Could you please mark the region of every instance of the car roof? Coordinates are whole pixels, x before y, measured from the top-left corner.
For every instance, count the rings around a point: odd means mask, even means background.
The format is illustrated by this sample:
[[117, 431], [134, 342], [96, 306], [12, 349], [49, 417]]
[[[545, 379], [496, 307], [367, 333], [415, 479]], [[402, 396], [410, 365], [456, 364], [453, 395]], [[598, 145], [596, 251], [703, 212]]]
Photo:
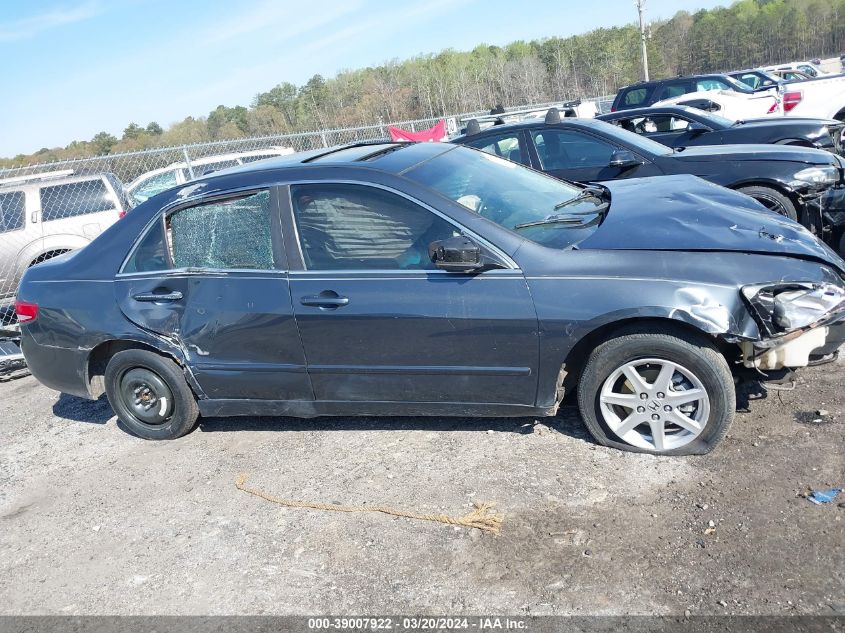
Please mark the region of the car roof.
[[318, 149], [266, 159], [261, 161], [220, 170], [201, 178], [194, 182], [205, 180], [216, 177], [265, 171], [275, 171], [313, 166], [340, 166], [366, 168], [398, 174], [420, 163], [452, 150], [456, 147], [445, 143], [423, 142], [419, 143], [399, 142], [391, 142], [383, 141], [351, 143], [353, 144]]
[[116, 181], [116, 176], [106, 172], [91, 174], [81, 174], [62, 176], [58, 177], [52, 176], [48, 173], [39, 178], [37, 173], [25, 180], [14, 178], [10, 178], [6, 180], [0, 179], [0, 190], [17, 189], [15, 190], [32, 189], [97, 180], [109, 180], [113, 177]]
[[[481, 138], [503, 130], [526, 129], [544, 127], [557, 127], [561, 125], [571, 127], [579, 127], [587, 129], [595, 129], [610, 125], [606, 122], [595, 118], [589, 119], [585, 118], [567, 117], [561, 117], [560, 122], [554, 123], [547, 123], [543, 118], [527, 120], [518, 122], [499, 125], [484, 129], [474, 134], [468, 135], [466, 134], [450, 139], [455, 142], [470, 138], [476, 137]], [[626, 115], [630, 110], [625, 111]]]
[[700, 78], [721, 77], [729, 76], [728, 73], [706, 73], [687, 75], [682, 75], [660, 79], [646, 81], [642, 81], [620, 88], [620, 92], [623, 90], [654, 86], [673, 81], [680, 81]]

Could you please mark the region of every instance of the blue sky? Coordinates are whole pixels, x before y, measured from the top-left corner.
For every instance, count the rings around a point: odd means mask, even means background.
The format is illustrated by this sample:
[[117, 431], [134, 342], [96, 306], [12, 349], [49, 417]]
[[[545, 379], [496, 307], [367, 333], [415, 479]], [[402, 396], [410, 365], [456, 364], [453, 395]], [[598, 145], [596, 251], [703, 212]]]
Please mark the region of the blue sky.
[[[602, 26], [622, 25], [636, 20], [634, 0], [534, 0], [528, 3], [512, 0], [361, 0], [294, 2], [287, 0], [240, 0], [233, 2], [198, 0], [0, 0], [0, 83], [5, 88], [0, 103], [0, 157], [88, 139], [102, 129], [119, 136], [130, 120], [145, 126], [152, 119], [166, 126], [189, 115], [202, 116], [218, 105], [248, 105], [255, 94], [286, 80], [300, 85], [317, 72], [328, 77], [343, 69], [375, 65], [388, 60], [453, 48], [465, 51], [480, 43], [503, 45], [513, 40], [570, 35]], [[681, 9], [693, 10], [729, 4], [726, 0], [647, 0], [648, 19], [666, 18]]]

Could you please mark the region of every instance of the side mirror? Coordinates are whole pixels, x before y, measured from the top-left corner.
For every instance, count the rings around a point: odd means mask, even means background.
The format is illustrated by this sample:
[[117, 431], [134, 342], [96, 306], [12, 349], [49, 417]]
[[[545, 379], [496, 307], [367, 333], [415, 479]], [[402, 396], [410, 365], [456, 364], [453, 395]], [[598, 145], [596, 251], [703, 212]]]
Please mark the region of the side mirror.
[[429, 246], [429, 254], [432, 260], [438, 268], [452, 272], [468, 272], [477, 270], [483, 267], [480, 247], [470, 239], [464, 236], [458, 236], [432, 242]]
[[711, 130], [703, 124], [694, 120], [687, 128], [687, 132], [693, 135], [698, 135], [707, 132]]
[[619, 149], [614, 151], [611, 155], [608, 166], [623, 169], [630, 168], [642, 164], [632, 151]]

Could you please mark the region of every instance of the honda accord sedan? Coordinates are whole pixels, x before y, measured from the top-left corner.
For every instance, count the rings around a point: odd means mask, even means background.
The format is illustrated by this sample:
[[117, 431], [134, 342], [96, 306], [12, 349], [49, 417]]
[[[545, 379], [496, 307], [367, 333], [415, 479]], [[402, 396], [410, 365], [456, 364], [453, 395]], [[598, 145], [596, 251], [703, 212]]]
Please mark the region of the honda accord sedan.
[[147, 439], [173, 439], [191, 431], [200, 416], [272, 415], [551, 416], [568, 393], [575, 391], [584, 421], [598, 442], [623, 449], [663, 454], [707, 453], [725, 434], [736, 410], [733, 371], [744, 366], [766, 371], [806, 365], [811, 355], [836, 351], [845, 336], [845, 262], [800, 225], [765, 209], [751, 198], [688, 175], [573, 185], [481, 151], [454, 145], [377, 143], [314, 151], [222, 171], [151, 197], [85, 248], [29, 269], [21, 284], [16, 305], [25, 357], [34, 376], [48, 387], [91, 399], [105, 392], [120, 421], [131, 431]]

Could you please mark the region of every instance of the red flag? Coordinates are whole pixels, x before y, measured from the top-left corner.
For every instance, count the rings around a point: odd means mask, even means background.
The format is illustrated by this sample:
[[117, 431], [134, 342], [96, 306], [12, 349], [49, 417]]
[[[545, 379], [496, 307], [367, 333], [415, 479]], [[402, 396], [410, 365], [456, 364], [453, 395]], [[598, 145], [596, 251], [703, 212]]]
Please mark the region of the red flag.
[[417, 132], [412, 132], [395, 127], [389, 126], [389, 132], [392, 141], [413, 141], [434, 142], [446, 140], [447, 136], [445, 120], [441, 120], [431, 128]]

